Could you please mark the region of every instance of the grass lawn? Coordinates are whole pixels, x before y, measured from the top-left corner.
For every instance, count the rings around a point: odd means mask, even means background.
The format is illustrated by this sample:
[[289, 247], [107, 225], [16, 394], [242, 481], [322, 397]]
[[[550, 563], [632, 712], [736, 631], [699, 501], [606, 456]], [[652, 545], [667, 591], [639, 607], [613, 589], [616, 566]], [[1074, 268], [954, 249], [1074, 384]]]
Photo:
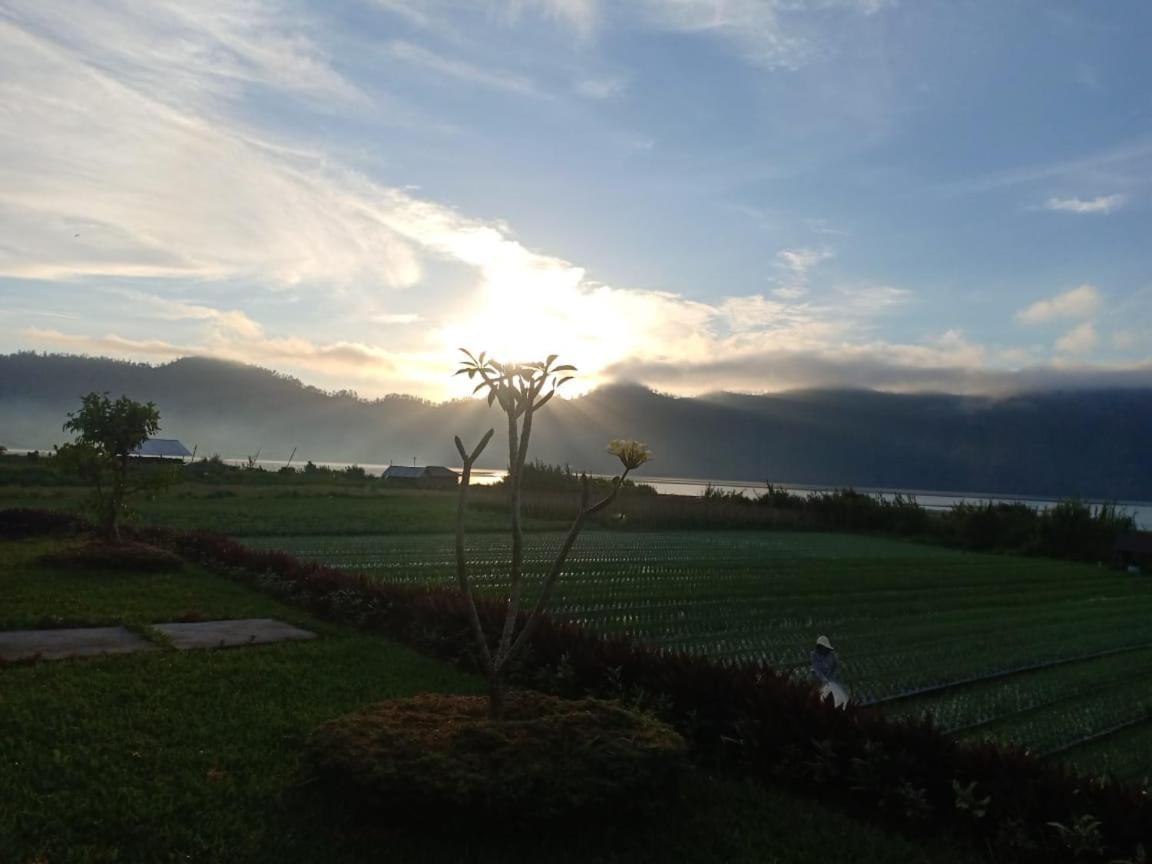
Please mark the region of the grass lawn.
[[45, 541], [0, 542], [0, 627], [37, 627], [45, 621], [94, 624], [137, 623], [193, 617], [278, 617], [318, 631], [322, 638], [309, 642], [187, 653], [166, 650], [147, 654], [18, 665], [0, 669], [0, 862], [80, 862], [606, 861], [779, 862], [961, 862], [977, 860], [940, 845], [902, 838], [809, 800], [732, 781], [697, 778], [678, 800], [655, 809], [644, 823], [626, 826], [575, 823], [549, 834], [513, 829], [476, 841], [444, 824], [433, 831], [354, 832], [325, 823], [320, 809], [297, 787], [299, 743], [315, 724], [373, 701], [427, 691], [479, 693], [481, 682], [378, 637], [318, 622], [271, 599], [192, 566], [182, 573], [148, 577], [107, 572], [72, 573], [39, 565], [34, 558], [55, 545]]
[[[378, 484], [361, 487], [351, 484], [330, 485], [281, 483], [221, 485], [184, 482], [152, 498], [134, 498], [132, 504], [139, 512], [128, 520], [130, 524], [167, 527], [179, 530], [203, 530], [238, 536], [391, 534], [439, 533], [455, 530], [457, 498], [454, 492], [382, 489]], [[0, 485], [0, 509], [23, 507], [81, 512], [87, 492], [76, 486], [28, 486]], [[509, 518], [501, 512], [471, 508], [466, 519], [469, 532], [507, 531]], [[559, 523], [526, 518], [525, 530], [556, 529]]]

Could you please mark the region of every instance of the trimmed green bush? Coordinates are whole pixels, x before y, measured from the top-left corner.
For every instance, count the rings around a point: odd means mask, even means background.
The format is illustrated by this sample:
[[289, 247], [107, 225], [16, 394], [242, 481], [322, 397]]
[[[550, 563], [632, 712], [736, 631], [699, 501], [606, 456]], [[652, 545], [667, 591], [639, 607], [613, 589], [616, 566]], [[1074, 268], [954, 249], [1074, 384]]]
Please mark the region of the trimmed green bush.
[[180, 571], [183, 567], [183, 559], [171, 552], [145, 543], [127, 541], [119, 543], [109, 543], [97, 540], [93, 540], [41, 556], [40, 562], [49, 566], [70, 569], [130, 571], [140, 573], [156, 573]]
[[684, 763], [685, 743], [679, 734], [656, 719], [613, 702], [594, 699], [566, 700], [534, 692], [508, 693], [504, 721], [489, 721], [485, 697], [429, 695], [385, 702], [321, 725], [309, 738], [304, 755], [305, 770], [323, 791], [376, 821], [512, 816], [519, 820], [548, 818], [575, 812], [618, 810], [648, 801], [675, 776]]

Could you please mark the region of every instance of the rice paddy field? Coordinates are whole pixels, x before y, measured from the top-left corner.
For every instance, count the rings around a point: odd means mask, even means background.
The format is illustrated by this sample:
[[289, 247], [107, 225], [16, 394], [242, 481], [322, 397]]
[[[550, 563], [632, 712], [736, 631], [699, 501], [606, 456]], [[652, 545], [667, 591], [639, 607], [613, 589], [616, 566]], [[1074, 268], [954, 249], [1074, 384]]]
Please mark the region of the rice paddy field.
[[[991, 739], [1018, 744], [1046, 757], [1067, 761], [1083, 772], [1137, 779], [1152, 775], [1152, 578], [1094, 566], [1033, 558], [977, 554], [872, 537], [812, 533], [678, 532], [589, 532], [580, 538], [556, 593], [553, 611], [560, 618], [605, 632], [625, 632], [659, 647], [704, 654], [726, 661], [759, 660], [806, 675], [809, 649], [818, 634], [828, 634], [840, 654], [844, 680], [856, 701], [899, 716], [931, 713], [941, 727], [962, 739]], [[248, 542], [395, 582], [448, 583], [454, 581], [453, 537], [445, 535], [383, 535], [377, 536], [252, 538]], [[482, 590], [500, 592], [507, 569], [507, 540], [499, 535], [475, 535], [469, 541], [471, 570]], [[539, 532], [526, 537], [526, 567], [541, 576], [562, 535]]]

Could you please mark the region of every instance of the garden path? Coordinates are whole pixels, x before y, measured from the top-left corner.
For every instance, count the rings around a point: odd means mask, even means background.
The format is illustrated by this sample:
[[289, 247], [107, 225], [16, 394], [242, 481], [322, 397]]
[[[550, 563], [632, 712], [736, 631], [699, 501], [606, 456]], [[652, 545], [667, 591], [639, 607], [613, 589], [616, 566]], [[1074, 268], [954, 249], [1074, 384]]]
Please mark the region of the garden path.
[[[32, 659], [49, 660], [158, 650], [159, 646], [122, 626], [111, 627], [0, 631], [0, 660], [11, 662]], [[275, 619], [262, 618], [207, 621], [203, 622], [177, 622], [154, 624], [152, 628], [165, 636], [172, 647], [181, 650], [228, 647], [315, 639], [316, 634]]]

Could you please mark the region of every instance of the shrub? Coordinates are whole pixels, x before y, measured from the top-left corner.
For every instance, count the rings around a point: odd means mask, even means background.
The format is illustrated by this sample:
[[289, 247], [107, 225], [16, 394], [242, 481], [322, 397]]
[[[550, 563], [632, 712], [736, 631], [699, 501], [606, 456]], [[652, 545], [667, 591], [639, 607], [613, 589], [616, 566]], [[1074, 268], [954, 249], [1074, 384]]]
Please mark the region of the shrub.
[[547, 818], [582, 811], [609, 812], [645, 800], [674, 777], [683, 762], [685, 743], [677, 733], [653, 718], [614, 703], [590, 699], [569, 701], [531, 692], [508, 693], [503, 722], [489, 721], [484, 697], [427, 695], [381, 703], [326, 723], [309, 736], [304, 757], [306, 770], [328, 796], [335, 796], [356, 811], [386, 821], [514, 816], [519, 820]]
[[117, 544], [97, 540], [42, 555], [39, 559], [41, 563], [55, 567], [90, 570], [110, 570], [153, 573], [180, 571], [183, 567], [183, 559], [167, 550], [143, 543], [128, 541]]
[[90, 524], [80, 517], [63, 512], [21, 508], [14, 508], [0, 511], [0, 538], [9, 539], [18, 539], [46, 535], [53, 535], [77, 533], [91, 528]]

